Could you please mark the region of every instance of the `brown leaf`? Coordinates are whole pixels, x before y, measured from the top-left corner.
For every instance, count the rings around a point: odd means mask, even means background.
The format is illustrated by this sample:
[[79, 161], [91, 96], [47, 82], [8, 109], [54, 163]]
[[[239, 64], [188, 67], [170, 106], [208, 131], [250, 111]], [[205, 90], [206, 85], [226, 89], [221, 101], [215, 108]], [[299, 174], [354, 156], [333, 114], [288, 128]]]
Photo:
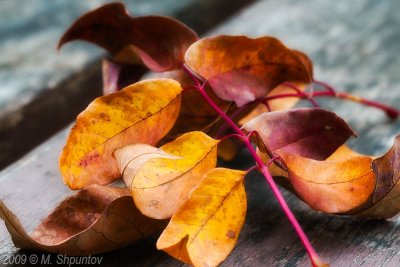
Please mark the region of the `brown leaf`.
[[185, 62], [196, 72], [208, 80], [217, 96], [227, 101], [233, 101], [240, 107], [257, 99], [265, 97], [270, 91], [283, 82], [287, 81], [309, 83], [312, 81], [312, 65], [310, 59], [303, 53], [289, 49], [278, 40], [272, 37], [264, 37], [253, 39], [243, 36], [224, 36], [205, 38], [198, 41], [190, 46], [185, 55]]
[[400, 136], [397, 136], [391, 149], [383, 156], [373, 160], [372, 164], [372, 168], [376, 176], [376, 187], [370, 199], [369, 207], [356, 215], [366, 217], [382, 218], [386, 219], [394, 216], [400, 212], [400, 182], [399, 184], [400, 176]]
[[66, 43], [75, 40], [82, 40], [96, 44], [102, 47], [111, 53], [116, 61], [134, 64], [142, 62], [150, 69], [156, 71], [164, 71], [178, 67], [179, 63], [183, 62], [183, 57], [186, 50], [190, 45], [198, 39], [194, 31], [180, 22], [172, 18], [159, 16], [131, 17], [122, 3], [110, 3], [88, 13], [79, 18], [64, 34], [61, 38], [58, 45], [59, 48]]
[[131, 190], [136, 205], [143, 214], [150, 217], [160, 219], [170, 218], [176, 211], [187, 199], [190, 192], [199, 182], [204, 174], [211, 169], [215, 168], [216, 164], [218, 140], [213, 139], [201, 132], [190, 132], [183, 135], [171, 142], [166, 144], [159, 149], [137, 145], [129, 146], [116, 150], [115, 154], [118, 164], [120, 170], [123, 175], [125, 183]]
[[[317, 108], [303, 108], [284, 111], [280, 111], [264, 113], [246, 123], [242, 128], [248, 132], [257, 131], [263, 142], [271, 151], [283, 151], [298, 154], [302, 156], [319, 160], [325, 159], [330, 155], [351, 136], [356, 136], [347, 123], [332, 112]], [[259, 145], [260, 149], [262, 149], [262, 145]]]
[[217, 168], [208, 172], [198, 186], [193, 190], [185, 204], [174, 214], [167, 227], [157, 241], [157, 248], [165, 251], [172, 256], [186, 263], [196, 266], [217, 266], [227, 257], [234, 247], [236, 243], [245, 219], [247, 207], [246, 194], [244, 184], [245, 171], [241, 171], [222, 168]]
[[115, 188], [96, 185], [92, 185], [67, 198], [45, 219], [34, 230], [31, 235], [27, 233], [16, 216], [0, 200], [0, 217], [5, 221], [7, 228], [11, 235], [16, 247], [70, 255], [89, 255], [102, 253], [123, 247], [158, 231], [164, 227], [164, 222], [151, 219], [144, 216], [134, 206], [129, 190], [125, 188]]
[[120, 173], [115, 160], [112, 156], [113, 151], [128, 144], [143, 143], [154, 145], [172, 128], [179, 113], [182, 89], [176, 81], [165, 79], [141, 81], [113, 94], [97, 98], [77, 118], [76, 124], [72, 128], [66, 144], [60, 156], [59, 163], [64, 180], [72, 189], [78, 189], [94, 183], [107, 184], [120, 177]]

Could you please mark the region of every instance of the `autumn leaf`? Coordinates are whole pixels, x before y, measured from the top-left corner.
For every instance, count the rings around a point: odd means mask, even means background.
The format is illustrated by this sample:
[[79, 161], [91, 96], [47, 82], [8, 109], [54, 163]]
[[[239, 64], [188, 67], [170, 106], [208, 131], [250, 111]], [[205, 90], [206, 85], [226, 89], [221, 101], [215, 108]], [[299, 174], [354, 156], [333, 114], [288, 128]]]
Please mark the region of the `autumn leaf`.
[[207, 79], [217, 96], [226, 101], [233, 101], [240, 107], [257, 99], [264, 98], [270, 91], [283, 82], [287, 81], [309, 83], [312, 81], [312, 65], [310, 59], [303, 53], [289, 49], [278, 40], [272, 37], [264, 37], [253, 39], [243, 36], [223, 36], [212, 37], [201, 39], [190, 46], [185, 55], [185, 61], [188, 66], [206, 79]]
[[75, 40], [82, 40], [96, 44], [102, 47], [112, 54], [114, 59], [119, 62], [134, 64], [142, 62], [150, 69], [156, 71], [164, 71], [178, 67], [179, 63], [183, 62], [183, 57], [186, 50], [190, 45], [198, 39], [196, 33], [191, 29], [177, 20], [168, 17], [156, 16], [131, 17], [122, 3], [110, 3], [88, 13], [79, 18], [64, 34], [61, 38], [58, 45], [59, 48], [68, 42]]
[[[278, 151], [278, 155], [284, 161], [288, 171], [283, 170], [273, 163], [270, 167], [271, 174], [275, 176], [276, 181], [289, 190], [294, 192], [312, 208], [328, 213], [349, 214], [357, 216], [381, 219], [388, 219], [400, 213], [400, 206], [396, 204], [400, 198], [399, 180], [400, 176], [399, 167], [400, 157], [399, 146], [400, 136], [398, 136], [390, 150], [384, 155], [375, 159], [370, 156], [360, 154], [343, 145], [324, 161], [319, 161], [307, 158], [294, 154]], [[269, 160], [265, 153], [259, 153], [264, 163]]]
[[208, 172], [200, 183], [192, 192], [187, 201], [174, 215], [171, 219], [167, 227], [163, 232], [157, 242], [157, 248], [165, 251], [170, 255], [188, 264], [195, 266], [217, 266], [227, 257], [234, 247], [237, 241], [240, 231], [245, 219], [247, 206], [244, 182], [245, 172], [241, 171], [222, 168], [217, 168]]
[[397, 136], [392, 147], [386, 154], [381, 157], [374, 159], [371, 166], [376, 176], [376, 184], [375, 189], [369, 200], [368, 207], [355, 215], [362, 217], [370, 217], [384, 219], [391, 218], [400, 212], [400, 185], [399, 181], [400, 177], [400, 136]]
[[120, 176], [116, 161], [112, 156], [113, 150], [128, 144], [143, 143], [154, 145], [171, 129], [179, 113], [182, 89], [176, 81], [165, 79], [146, 80], [127, 87], [119, 92], [95, 99], [79, 116], [69, 135], [67, 142], [60, 156], [59, 163], [64, 182], [72, 189], [79, 189], [91, 184], [107, 184]]
[[102, 253], [120, 248], [143, 238], [160, 230], [165, 226], [163, 221], [153, 220], [142, 215], [133, 204], [129, 190], [125, 188], [115, 188], [96, 185], [92, 185], [67, 198], [46, 218], [34, 229], [31, 235], [27, 233], [16, 216], [0, 200], [0, 218], [4, 220], [16, 247], [70, 255], [89, 255]]
[[371, 168], [372, 159], [368, 156], [352, 156], [339, 159], [333, 154], [332, 159], [329, 158], [323, 161], [320, 161], [304, 157], [297, 154], [280, 151], [277, 153], [285, 163], [288, 169], [290, 184], [298, 196], [308, 204], [311, 208], [328, 213], [346, 213], [358, 208], [366, 203], [373, 192], [375, 188], [375, 175]]
[[143, 214], [150, 217], [158, 219], [170, 218], [176, 211], [187, 199], [190, 192], [200, 181], [204, 173], [212, 169], [216, 166], [218, 140], [209, 137], [205, 134], [201, 132], [189, 132], [181, 136], [175, 140], [160, 147], [160, 149], [146, 147], [145, 149], [142, 145], [136, 145], [124, 147], [115, 151], [115, 155], [120, 170], [123, 175], [125, 183], [131, 190], [136, 205]]
[[103, 59], [102, 64], [103, 89], [103, 95], [105, 95], [116, 92], [133, 83], [137, 82], [147, 71], [145, 67], [141, 65], [137, 65], [122, 63], [118, 63], [108, 59]]
[[[317, 108], [302, 108], [285, 111], [280, 111], [264, 113], [246, 123], [242, 128], [247, 132], [256, 131], [261, 138], [263, 143], [272, 151], [283, 151], [298, 154], [302, 156], [314, 159], [321, 160], [325, 159], [329, 156], [351, 136], [356, 136], [352, 129], [347, 124], [347, 123], [332, 112]], [[260, 149], [262, 149], [262, 145], [259, 145]]]

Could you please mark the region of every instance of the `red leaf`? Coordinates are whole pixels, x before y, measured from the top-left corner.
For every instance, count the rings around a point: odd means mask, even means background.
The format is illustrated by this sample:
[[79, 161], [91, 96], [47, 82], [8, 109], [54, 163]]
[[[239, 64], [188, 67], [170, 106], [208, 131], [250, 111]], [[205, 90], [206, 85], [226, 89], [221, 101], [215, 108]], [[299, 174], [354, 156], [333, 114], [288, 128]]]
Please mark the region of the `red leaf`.
[[156, 16], [147, 16], [134, 18], [130, 16], [122, 3], [112, 3], [103, 6], [80, 17], [64, 34], [61, 38], [58, 45], [59, 48], [66, 43], [75, 40], [84, 40], [99, 45], [111, 53], [117, 61], [128, 63], [138, 63], [141, 61], [149, 68], [155, 71], [164, 71], [178, 67], [178, 63], [183, 62], [183, 56], [186, 50], [191, 44], [197, 40], [197, 36], [195, 32], [187, 26], [176, 20], [168, 17]]
[[345, 121], [332, 112], [317, 108], [303, 108], [284, 111], [280, 111], [264, 113], [246, 123], [242, 128], [248, 132], [257, 131], [265, 145], [272, 151], [278, 150], [298, 154], [302, 156], [318, 160], [326, 159], [329, 156], [351, 136], [357, 136]]

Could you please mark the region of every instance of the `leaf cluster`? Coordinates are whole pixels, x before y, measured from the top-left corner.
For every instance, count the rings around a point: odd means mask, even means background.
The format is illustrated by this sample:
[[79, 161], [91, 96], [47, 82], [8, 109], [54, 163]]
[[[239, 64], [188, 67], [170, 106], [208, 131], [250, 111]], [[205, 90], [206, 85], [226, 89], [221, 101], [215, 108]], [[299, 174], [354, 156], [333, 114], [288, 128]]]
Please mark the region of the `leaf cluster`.
[[[345, 121], [332, 112], [319, 108], [291, 109], [300, 97], [293, 97], [293, 92], [302, 97], [314, 80], [311, 59], [302, 52], [290, 49], [275, 38], [266, 36], [254, 39], [243, 36], [218, 36], [199, 39], [192, 29], [171, 18], [157, 16], [133, 17], [129, 15], [122, 4], [112, 3], [84, 15], [67, 30], [60, 40], [59, 47], [70, 41], [81, 40], [93, 43], [107, 50], [110, 56], [103, 61], [104, 95], [96, 99], [78, 116], [59, 159], [59, 165], [64, 181], [71, 189], [78, 190], [77, 194], [65, 200], [29, 236], [16, 218], [1, 201], [0, 215], [5, 221], [16, 245], [20, 247], [76, 255], [93, 254], [113, 250], [161, 230], [157, 248], [186, 263], [196, 266], [216, 266], [226, 258], [234, 247], [245, 219], [247, 206], [244, 179], [248, 171], [217, 167], [217, 155], [226, 160], [234, 159], [244, 146], [243, 139], [252, 140], [257, 148], [257, 155], [280, 184], [293, 192], [313, 209], [329, 213], [379, 218], [389, 218], [399, 213], [400, 137], [396, 138], [393, 147], [383, 156], [376, 158], [356, 153], [344, 145], [347, 139], [356, 135]], [[152, 78], [138, 81], [146, 69], [153, 71]], [[108, 185], [122, 177], [125, 185], [121, 188]], [[231, 129], [226, 117], [238, 127]]]

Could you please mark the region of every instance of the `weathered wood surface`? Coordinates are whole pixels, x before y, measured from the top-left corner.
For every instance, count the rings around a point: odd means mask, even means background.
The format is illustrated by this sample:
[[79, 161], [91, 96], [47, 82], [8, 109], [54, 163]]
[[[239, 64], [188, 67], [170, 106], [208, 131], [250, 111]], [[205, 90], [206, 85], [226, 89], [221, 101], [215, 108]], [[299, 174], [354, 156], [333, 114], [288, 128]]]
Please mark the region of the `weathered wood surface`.
[[[73, 21], [80, 15], [111, 0], [93, 0], [89, 1], [73, 0], [69, 1], [57, 0], [50, 1], [44, 0], [22, 0], [18, 1], [1, 1], [0, 7], [0, 170], [43, 141], [72, 121], [81, 110], [95, 97], [101, 94], [101, 78], [99, 57], [104, 51], [94, 46], [77, 42], [73, 45], [66, 45], [60, 53], [56, 53], [56, 45], [62, 34]], [[199, 33], [205, 32], [243, 6], [256, 0], [237, 0], [232, 3], [228, 0], [184, 0], [130, 0], [124, 1], [133, 15], [157, 14], [174, 16], [195, 29]], [[206, 20], [203, 14], [207, 14]]]
[[[395, 0], [387, 1], [362, 0], [356, 1], [321, 1], [269, 0], [256, 3], [217, 29], [212, 33], [263, 35], [268, 34], [277, 36], [291, 46], [309, 53], [315, 62], [316, 78], [329, 82], [339, 88], [400, 107], [399, 75], [400, 53], [399, 2]], [[360, 220], [349, 217], [330, 216], [313, 211], [290, 194], [285, 193], [291, 207], [320, 255], [333, 266], [400, 266], [400, 229], [399, 220], [384, 221]], [[309, 261], [293, 230], [283, 215], [267, 186], [259, 175], [250, 175], [247, 180], [249, 203], [247, 219], [236, 248], [222, 266], [308, 266]], [[71, 193], [62, 183], [57, 168], [57, 156], [65, 139], [65, 131], [63, 131], [0, 174], [0, 196], [20, 218], [27, 228], [31, 229], [66, 195]], [[390, 122], [378, 111], [353, 104], [332, 101], [323, 103], [348, 119], [360, 135], [360, 139], [350, 142], [353, 147], [363, 152], [372, 154], [384, 152], [391, 144], [394, 136], [400, 133], [400, 121]], [[127, 265], [132, 266], [181, 266], [179, 262], [154, 249], [154, 237], [124, 249], [103, 255], [103, 266]], [[0, 225], [0, 262], [13, 253], [29, 253], [42, 254], [35, 252], [18, 251], [13, 246], [4, 226]], [[230, 166], [239, 168], [248, 165], [251, 159], [245, 154]]]

